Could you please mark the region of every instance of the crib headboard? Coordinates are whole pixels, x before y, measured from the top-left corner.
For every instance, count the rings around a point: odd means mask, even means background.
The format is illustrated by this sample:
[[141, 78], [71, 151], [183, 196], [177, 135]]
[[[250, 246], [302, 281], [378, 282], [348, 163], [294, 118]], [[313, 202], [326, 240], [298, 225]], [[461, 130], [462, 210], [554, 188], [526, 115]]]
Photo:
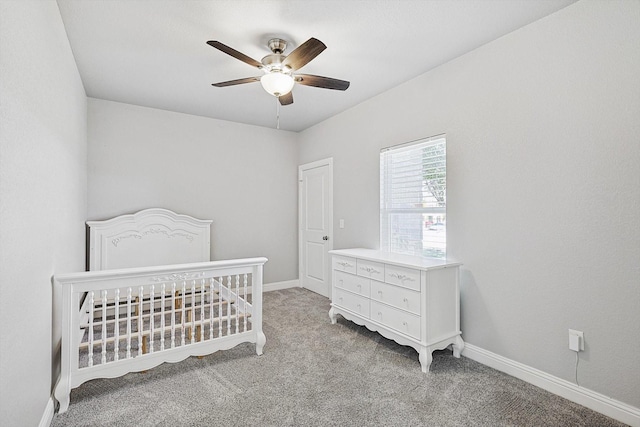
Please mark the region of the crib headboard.
[[202, 262], [210, 261], [210, 230], [211, 220], [200, 220], [187, 215], [178, 214], [166, 209], [152, 208], [102, 221], [87, 221], [89, 240], [88, 266], [90, 271], [136, 267]]

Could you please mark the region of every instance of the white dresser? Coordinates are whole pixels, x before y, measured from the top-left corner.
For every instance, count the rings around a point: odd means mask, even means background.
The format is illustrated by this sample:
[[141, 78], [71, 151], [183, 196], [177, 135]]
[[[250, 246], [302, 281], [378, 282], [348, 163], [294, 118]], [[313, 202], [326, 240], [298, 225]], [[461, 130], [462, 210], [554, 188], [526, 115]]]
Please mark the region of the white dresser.
[[461, 337], [459, 312], [459, 263], [442, 260], [382, 252], [368, 249], [346, 249], [329, 251], [332, 256], [332, 302], [329, 314], [331, 321], [335, 325], [337, 314], [401, 344], [413, 347], [418, 353], [422, 371], [427, 373], [432, 360], [432, 352], [452, 345], [454, 357], [459, 357], [464, 345]]

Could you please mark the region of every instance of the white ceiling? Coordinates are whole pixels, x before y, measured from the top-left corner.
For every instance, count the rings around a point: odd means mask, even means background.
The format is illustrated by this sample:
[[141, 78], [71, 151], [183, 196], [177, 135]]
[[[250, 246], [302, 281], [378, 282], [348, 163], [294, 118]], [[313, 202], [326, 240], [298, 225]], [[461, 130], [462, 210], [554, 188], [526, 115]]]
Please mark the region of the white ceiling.
[[293, 91], [294, 104], [280, 108], [280, 129], [301, 131], [435, 67], [571, 4], [574, 0], [257, 0], [58, 0], [62, 17], [87, 95], [91, 97], [267, 127], [276, 128], [276, 99], [266, 93], [258, 83], [219, 88], [213, 87], [211, 83], [261, 75], [260, 71], [207, 45], [206, 40], [217, 40], [257, 60], [270, 53], [265, 43], [276, 35], [290, 42], [285, 55], [312, 36], [327, 44], [327, 49], [303, 68], [299, 72], [348, 80], [352, 84], [346, 92], [296, 85]]

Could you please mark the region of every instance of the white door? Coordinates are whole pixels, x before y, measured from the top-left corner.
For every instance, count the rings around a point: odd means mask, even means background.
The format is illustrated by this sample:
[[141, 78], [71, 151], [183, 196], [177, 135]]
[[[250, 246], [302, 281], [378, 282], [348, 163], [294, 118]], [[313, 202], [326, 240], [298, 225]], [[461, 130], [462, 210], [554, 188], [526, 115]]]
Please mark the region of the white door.
[[333, 213], [332, 200], [333, 170], [332, 158], [327, 159], [299, 166], [299, 233], [300, 237], [299, 246], [299, 274], [301, 286], [327, 297], [330, 297], [330, 279], [329, 256], [328, 251], [332, 249]]

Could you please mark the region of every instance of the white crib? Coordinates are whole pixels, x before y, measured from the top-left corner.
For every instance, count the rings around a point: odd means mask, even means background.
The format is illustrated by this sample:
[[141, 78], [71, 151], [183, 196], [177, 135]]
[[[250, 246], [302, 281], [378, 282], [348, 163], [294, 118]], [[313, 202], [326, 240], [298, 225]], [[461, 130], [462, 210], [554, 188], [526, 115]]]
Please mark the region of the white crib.
[[209, 255], [210, 221], [199, 220], [162, 209], [149, 209], [133, 215], [126, 215], [106, 221], [89, 222], [89, 266], [92, 271], [54, 276], [54, 286], [62, 286], [61, 309], [62, 325], [61, 374], [53, 394], [59, 403], [59, 414], [67, 410], [72, 389], [91, 379], [117, 377], [128, 373], [149, 369], [165, 362], [178, 362], [190, 356], [201, 356], [233, 347], [244, 342], [255, 343], [258, 356], [262, 353], [266, 339], [262, 331], [262, 270], [267, 258], [257, 258], [164, 265], [172, 259], [200, 261]]

